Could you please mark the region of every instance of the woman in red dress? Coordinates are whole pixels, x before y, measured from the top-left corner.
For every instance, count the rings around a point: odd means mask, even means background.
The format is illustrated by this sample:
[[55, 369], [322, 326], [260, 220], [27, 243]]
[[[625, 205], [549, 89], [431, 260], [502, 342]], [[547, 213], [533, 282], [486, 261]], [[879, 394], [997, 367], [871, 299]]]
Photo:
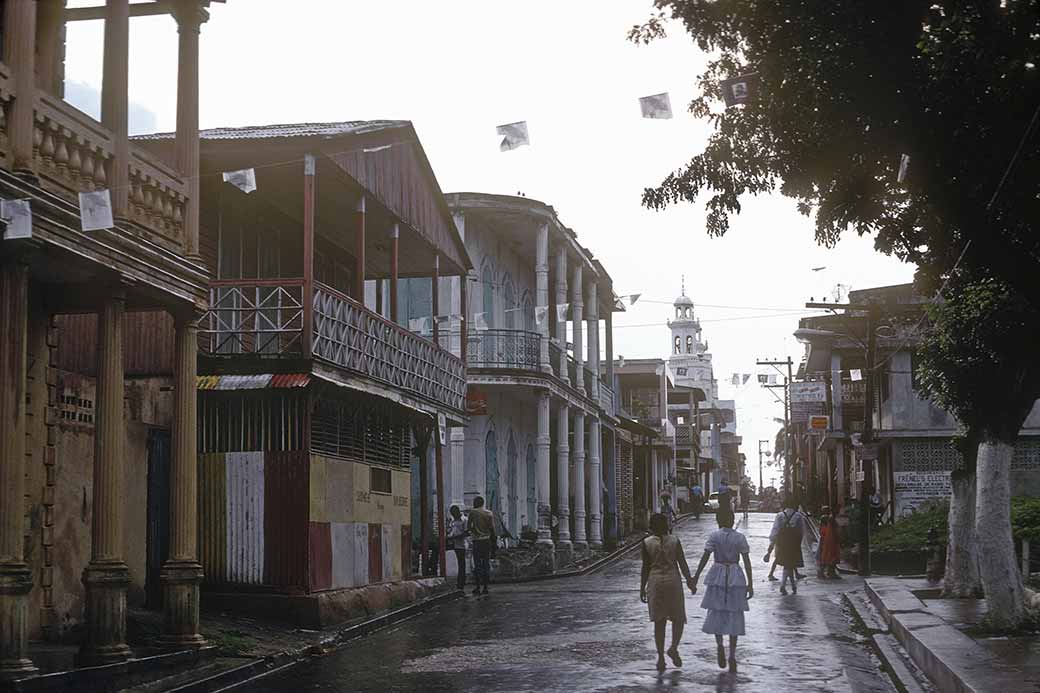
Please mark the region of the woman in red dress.
[[818, 551], [819, 573], [823, 576], [834, 579], [841, 579], [836, 567], [840, 560], [840, 541], [838, 527], [829, 507], [824, 505], [821, 509], [820, 534], [820, 543]]

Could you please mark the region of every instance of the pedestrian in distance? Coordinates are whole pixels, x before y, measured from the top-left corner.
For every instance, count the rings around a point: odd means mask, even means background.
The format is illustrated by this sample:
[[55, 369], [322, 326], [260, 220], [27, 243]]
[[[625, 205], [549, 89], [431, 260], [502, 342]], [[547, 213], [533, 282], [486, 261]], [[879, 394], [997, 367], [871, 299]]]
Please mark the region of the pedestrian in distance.
[[770, 535], [770, 543], [763, 560], [768, 563], [772, 552], [776, 547], [776, 559], [783, 570], [781, 580], [780, 594], [787, 595], [786, 587], [789, 580], [793, 594], [797, 594], [797, 568], [803, 566], [802, 551], [802, 539], [804, 532], [804, 516], [796, 508], [796, 500], [789, 494], [784, 500], [784, 508], [776, 517]]
[[[749, 610], [748, 600], [754, 595], [749, 547], [746, 536], [732, 528], [735, 518], [733, 512], [720, 511], [715, 515], [719, 528], [710, 535], [693, 579], [692, 592], [696, 594], [698, 580], [710, 558], [714, 555], [714, 562], [705, 579], [705, 593], [700, 606], [708, 611], [701, 628], [703, 632], [715, 635], [717, 648], [718, 666], [724, 669], [727, 665], [724, 644], [724, 636], [729, 636], [729, 652], [728, 665], [730, 673], [737, 673], [736, 649], [738, 638], [745, 634], [745, 623], [744, 612]], [[744, 570], [740, 569], [739, 561], [742, 557]]]
[[748, 513], [751, 494], [750, 484], [749, 484], [746, 479], [741, 483], [739, 496], [740, 498], [740, 503], [746, 530], [746, 526], [749, 519], [749, 513]]
[[649, 523], [651, 534], [643, 540], [641, 547], [642, 563], [640, 590], [640, 600], [648, 605], [650, 619], [654, 624], [654, 636], [657, 653], [657, 669], [662, 672], [666, 667], [664, 646], [666, 623], [671, 620], [672, 626], [671, 643], [667, 653], [676, 667], [682, 667], [682, 660], [678, 652], [678, 647], [686, 622], [685, 603], [680, 572], [690, 590], [694, 589], [690, 571], [679, 538], [669, 533], [668, 522], [663, 514], [656, 513], [651, 516]]
[[818, 578], [840, 579], [837, 569], [837, 565], [840, 561], [840, 545], [839, 528], [829, 506], [824, 505], [821, 509], [820, 534], [818, 553]]
[[665, 494], [661, 496], [661, 512], [665, 517], [668, 523], [669, 528], [674, 527], [676, 519], [676, 515], [675, 510], [671, 504], [671, 500], [669, 495]]
[[704, 507], [704, 499], [702, 487], [698, 484], [695, 484], [691, 489], [691, 497], [692, 509], [695, 519], [699, 520], [699, 519]]
[[717, 512], [728, 512], [732, 514], [734, 512], [733, 508], [732, 499], [733, 494], [725, 479], [722, 479], [718, 488], [718, 500], [719, 506]]
[[490, 561], [497, 554], [497, 539], [495, 528], [494, 515], [484, 507], [485, 502], [482, 496], [476, 496], [473, 501], [473, 506], [468, 515], [468, 526], [473, 554], [475, 590], [471, 593], [475, 596], [480, 594], [487, 595], [490, 578]]
[[456, 557], [457, 565], [457, 589], [463, 590], [466, 582], [466, 538], [469, 533], [466, 519], [463, 515], [459, 506], [454, 504], [448, 509], [451, 516], [447, 528], [447, 540]]

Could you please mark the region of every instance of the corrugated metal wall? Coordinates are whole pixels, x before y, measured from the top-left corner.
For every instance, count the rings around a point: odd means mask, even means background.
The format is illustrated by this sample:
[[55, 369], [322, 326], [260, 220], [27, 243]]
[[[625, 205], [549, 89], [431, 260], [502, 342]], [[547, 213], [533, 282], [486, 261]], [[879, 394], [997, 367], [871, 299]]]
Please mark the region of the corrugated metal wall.
[[257, 452], [228, 453], [225, 459], [227, 504], [227, 519], [226, 562], [229, 581], [241, 584], [263, 584], [265, 576], [265, 476], [264, 453]]
[[[173, 318], [166, 311], [128, 312], [124, 318], [124, 369], [127, 376], [162, 375], [172, 374], [175, 333]], [[96, 375], [97, 357], [97, 314], [72, 314], [55, 316], [59, 336], [57, 365], [59, 369], [91, 376]]]
[[273, 585], [306, 587], [308, 580], [308, 557], [309, 483], [310, 455], [305, 451], [269, 452], [265, 452], [266, 474], [266, 513], [265, 522], [267, 583]]

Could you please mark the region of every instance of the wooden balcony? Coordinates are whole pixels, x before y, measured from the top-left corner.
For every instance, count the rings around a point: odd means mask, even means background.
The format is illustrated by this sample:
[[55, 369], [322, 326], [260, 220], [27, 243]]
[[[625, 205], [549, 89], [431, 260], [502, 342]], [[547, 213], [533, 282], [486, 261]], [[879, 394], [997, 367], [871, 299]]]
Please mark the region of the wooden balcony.
[[507, 369], [540, 372], [540, 341], [541, 337], [538, 333], [520, 330], [506, 329], [487, 329], [470, 336], [467, 355], [469, 368], [480, 369]]
[[[312, 302], [305, 301], [304, 279], [226, 280], [211, 282], [209, 307], [200, 322], [199, 351], [208, 356], [219, 357], [239, 355], [261, 360], [282, 358], [315, 359], [405, 393], [462, 411], [465, 397], [465, 369], [461, 360], [437, 345], [378, 315], [344, 294], [320, 283], [315, 283]], [[307, 334], [306, 325], [312, 325], [311, 334]]]

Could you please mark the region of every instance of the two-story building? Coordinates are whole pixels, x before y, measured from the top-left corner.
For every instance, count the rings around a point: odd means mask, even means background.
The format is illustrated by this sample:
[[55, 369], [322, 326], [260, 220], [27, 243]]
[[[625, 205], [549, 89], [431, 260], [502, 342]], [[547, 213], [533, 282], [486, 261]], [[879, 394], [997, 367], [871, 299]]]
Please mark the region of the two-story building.
[[[79, 664], [102, 664], [127, 660], [126, 618], [128, 601], [143, 600], [146, 556], [145, 502], [147, 430], [160, 427], [166, 434], [167, 475], [163, 484], [169, 502], [161, 508], [166, 551], [150, 576], [165, 605], [164, 644], [176, 647], [199, 647], [198, 608], [201, 572], [196, 541], [196, 315], [205, 308], [208, 271], [199, 247], [198, 92], [200, 26], [206, 21], [208, 0], [137, 3], [118, 0], [67, 9], [64, 2], [19, 0], [2, 3], [0, 82], [0, 194], [5, 212], [0, 253], [0, 679], [20, 678], [36, 671], [27, 646], [29, 639], [79, 639]], [[178, 32], [177, 129], [164, 156], [158, 156], [128, 138], [129, 37], [134, 16], [172, 14]], [[68, 22], [104, 20], [102, 109], [99, 122], [63, 101], [65, 32]], [[124, 374], [148, 362], [163, 361], [167, 370], [165, 389], [129, 387]], [[157, 315], [169, 331], [158, 354], [131, 336], [148, 315]], [[86, 374], [63, 371], [61, 349], [76, 355]], [[153, 406], [143, 413], [144, 398]]]
[[[477, 494], [484, 497], [512, 543], [525, 533], [559, 564], [567, 563], [575, 552], [601, 548], [604, 542], [604, 509], [614, 477], [615, 419], [612, 380], [612, 313], [621, 309], [606, 270], [560, 220], [552, 206], [528, 198], [477, 193], [454, 193], [446, 196], [475, 268], [466, 315], [469, 326], [467, 351], [469, 426], [452, 432], [451, 502], [468, 505]], [[605, 347], [607, 366], [601, 377], [601, 353]]]

